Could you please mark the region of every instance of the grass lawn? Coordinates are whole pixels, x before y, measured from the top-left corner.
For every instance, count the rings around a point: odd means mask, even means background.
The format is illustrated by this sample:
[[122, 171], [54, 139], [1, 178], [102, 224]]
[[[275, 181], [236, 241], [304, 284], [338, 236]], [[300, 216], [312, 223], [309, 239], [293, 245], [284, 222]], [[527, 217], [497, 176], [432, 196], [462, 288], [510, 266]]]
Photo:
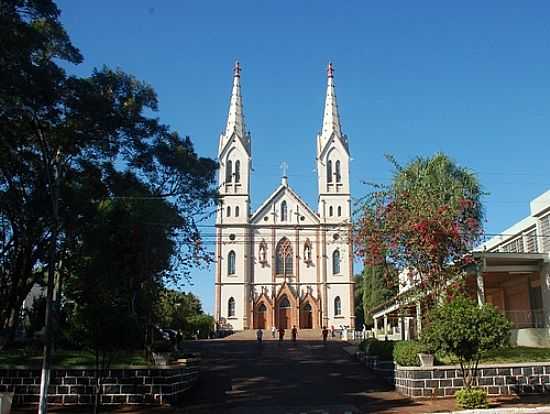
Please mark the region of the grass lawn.
[[[488, 353], [482, 357], [480, 364], [505, 363], [532, 362], [546, 362], [550, 361], [550, 348], [541, 348], [523, 347], [513, 347], [502, 349]], [[436, 356], [439, 365], [451, 365], [458, 364], [457, 360], [448, 356]]]
[[[32, 351], [21, 349], [14, 349], [12, 350], [4, 350], [0, 351], [0, 365], [6, 365], [10, 366], [17, 365], [24, 365], [36, 367], [41, 367], [42, 357], [41, 351]], [[86, 351], [75, 351], [59, 350], [53, 355], [52, 362], [54, 366], [70, 367], [81, 366], [95, 367], [95, 356], [92, 352]], [[149, 365], [145, 360], [142, 352], [137, 351], [130, 353], [125, 352], [117, 354], [111, 365], [112, 368], [134, 365], [146, 366]]]

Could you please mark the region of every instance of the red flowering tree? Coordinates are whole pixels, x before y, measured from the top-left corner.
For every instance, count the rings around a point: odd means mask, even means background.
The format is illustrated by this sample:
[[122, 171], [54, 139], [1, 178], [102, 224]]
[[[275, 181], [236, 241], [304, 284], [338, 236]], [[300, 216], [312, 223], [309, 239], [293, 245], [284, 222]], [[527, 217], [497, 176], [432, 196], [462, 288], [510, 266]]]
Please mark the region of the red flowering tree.
[[[393, 264], [389, 269], [406, 270], [417, 284], [424, 297], [441, 297], [453, 284], [461, 273], [461, 267], [469, 258], [469, 252], [480, 240], [482, 233], [483, 208], [480, 200], [483, 194], [475, 174], [451, 161], [446, 155], [439, 153], [430, 158], [418, 158], [403, 168], [390, 158], [396, 169], [392, 182], [389, 186], [379, 187], [366, 198], [356, 225], [355, 238], [357, 254], [369, 265]], [[389, 285], [398, 283], [398, 274], [391, 270], [386, 276]]]

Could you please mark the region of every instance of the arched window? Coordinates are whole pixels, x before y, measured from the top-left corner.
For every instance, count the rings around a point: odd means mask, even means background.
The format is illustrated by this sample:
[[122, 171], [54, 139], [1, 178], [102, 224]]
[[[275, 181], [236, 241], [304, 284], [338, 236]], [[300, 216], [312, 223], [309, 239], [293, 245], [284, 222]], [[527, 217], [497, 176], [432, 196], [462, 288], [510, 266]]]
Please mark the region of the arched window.
[[330, 160], [328, 160], [327, 165], [327, 182], [330, 183], [332, 182], [332, 161]]
[[228, 317], [234, 317], [235, 315], [235, 300], [232, 296], [228, 301], [228, 306], [227, 313]]
[[285, 295], [279, 304], [279, 308], [290, 308], [291, 306], [289, 301], [287, 297]]
[[239, 217], [239, 208], [237, 205], [235, 208], [235, 217]]
[[240, 162], [238, 159], [235, 163], [235, 183], [240, 183]]
[[286, 201], [282, 201], [281, 206], [281, 221], [287, 221], [288, 217], [287, 205]]
[[226, 170], [226, 175], [225, 179], [226, 183], [231, 183], [232, 181], [232, 175], [233, 171], [232, 170], [232, 161], [230, 160], [227, 161]]
[[231, 207], [229, 206], [227, 206], [226, 213], [227, 217], [231, 217]]
[[339, 250], [335, 250], [333, 253], [332, 258], [332, 266], [333, 274], [339, 274], [340, 272], [340, 254]]
[[332, 217], [333, 215], [333, 208], [331, 205], [329, 208], [329, 216]]
[[342, 311], [341, 306], [341, 300], [339, 296], [337, 296], [334, 300], [334, 312], [335, 316], [337, 316], [341, 315]]
[[337, 210], [337, 214], [339, 218], [342, 214], [342, 210], [341, 206], [338, 206]]
[[309, 302], [303, 307], [305, 308], [303, 308], [305, 312], [311, 312], [312, 310], [312, 308]]
[[339, 183], [341, 182], [341, 175], [340, 162], [338, 159], [335, 164], [335, 166], [336, 182]]
[[228, 275], [234, 275], [236, 272], [236, 255], [234, 251], [230, 251], [228, 255]]
[[285, 276], [293, 274], [293, 252], [292, 247], [290, 241], [286, 238], [282, 238], [279, 242], [276, 249], [276, 256], [275, 271], [277, 275], [283, 275]]

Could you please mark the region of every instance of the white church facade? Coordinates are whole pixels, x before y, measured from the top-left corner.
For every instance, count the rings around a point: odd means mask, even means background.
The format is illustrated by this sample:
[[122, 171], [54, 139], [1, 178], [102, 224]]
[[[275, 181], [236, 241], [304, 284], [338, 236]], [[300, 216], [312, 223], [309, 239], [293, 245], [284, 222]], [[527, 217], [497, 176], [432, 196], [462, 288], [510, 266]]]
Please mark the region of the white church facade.
[[316, 211], [306, 204], [290, 186], [285, 173], [279, 186], [255, 211], [251, 210], [250, 188], [252, 152], [250, 135], [245, 126], [240, 81], [240, 68], [237, 62], [234, 71], [232, 92], [226, 127], [219, 140], [219, 179], [220, 203], [216, 220], [215, 318], [220, 326], [238, 330], [278, 327], [289, 328], [295, 325], [301, 329], [317, 329], [323, 326], [354, 326], [354, 297], [349, 170], [350, 155], [347, 137], [342, 133], [335, 92], [333, 67], [329, 65], [322, 131], [317, 135], [316, 156], [318, 191], [318, 205]]

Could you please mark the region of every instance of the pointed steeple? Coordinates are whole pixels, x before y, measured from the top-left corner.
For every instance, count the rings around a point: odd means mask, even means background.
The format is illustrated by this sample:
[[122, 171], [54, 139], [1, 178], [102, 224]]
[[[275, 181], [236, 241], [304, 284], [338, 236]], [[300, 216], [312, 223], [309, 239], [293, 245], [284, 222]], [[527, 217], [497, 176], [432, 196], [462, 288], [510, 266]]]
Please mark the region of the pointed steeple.
[[334, 77], [334, 69], [332, 63], [329, 63], [327, 71], [327, 87], [323, 120], [323, 123], [321, 135], [328, 138], [333, 133], [341, 137], [342, 135], [340, 120], [335, 90]]
[[244, 139], [246, 134], [246, 128], [244, 119], [242, 99], [241, 93], [240, 78], [241, 67], [238, 61], [236, 61], [233, 71], [234, 72], [233, 79], [233, 84], [230, 102], [229, 112], [225, 132], [225, 134], [228, 138], [234, 132], [239, 138]]

